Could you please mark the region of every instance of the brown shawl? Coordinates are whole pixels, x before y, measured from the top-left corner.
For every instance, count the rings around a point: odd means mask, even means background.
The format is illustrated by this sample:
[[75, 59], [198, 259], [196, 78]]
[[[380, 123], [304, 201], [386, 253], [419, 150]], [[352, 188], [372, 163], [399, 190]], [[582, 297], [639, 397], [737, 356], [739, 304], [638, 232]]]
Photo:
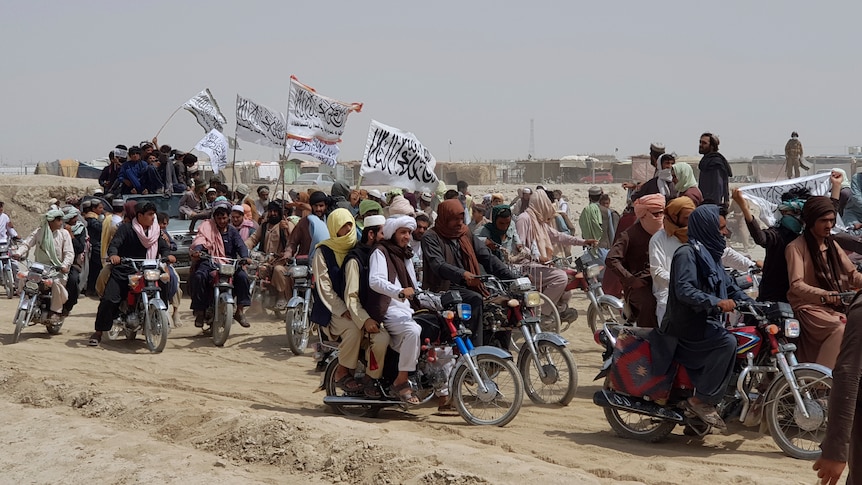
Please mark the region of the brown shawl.
[[[453, 240], [457, 240], [463, 261], [465, 265], [465, 270], [477, 276], [481, 274], [481, 268], [475, 253], [473, 246], [473, 235], [466, 224], [464, 224], [464, 209], [461, 203], [458, 199], [450, 199], [442, 202], [438, 205], [437, 211], [438, 215], [434, 227], [439, 236], [445, 239]], [[453, 220], [460, 221], [454, 230], [449, 228]], [[479, 289], [480, 293], [487, 295], [487, 291], [481, 283]]]

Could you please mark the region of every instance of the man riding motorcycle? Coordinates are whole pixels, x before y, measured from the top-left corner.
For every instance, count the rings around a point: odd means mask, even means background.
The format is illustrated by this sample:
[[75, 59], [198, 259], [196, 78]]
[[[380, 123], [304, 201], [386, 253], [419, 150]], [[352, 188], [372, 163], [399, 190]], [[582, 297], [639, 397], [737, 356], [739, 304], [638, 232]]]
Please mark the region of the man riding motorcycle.
[[[190, 249], [190, 255], [193, 260], [200, 260], [196, 270], [190, 277], [191, 307], [195, 315], [195, 327], [203, 327], [206, 311], [212, 304], [213, 284], [211, 272], [218, 270], [219, 258], [243, 259], [248, 258], [248, 249], [242, 240], [238, 231], [229, 224], [229, 216], [232, 206], [229, 201], [224, 200], [213, 203], [212, 218], [202, 223]], [[242, 268], [238, 268], [233, 277], [234, 295], [237, 301], [237, 306], [233, 318], [242, 326], [248, 328], [250, 325], [243, 311], [250, 304], [250, 283], [246, 272]], [[212, 259], [202, 260], [200, 259], [202, 250], [206, 250]]]
[[254, 233], [249, 238], [245, 239], [245, 245], [249, 250], [259, 246], [259, 250], [265, 254], [274, 255], [272, 260], [267, 262], [270, 268], [270, 278], [273, 286], [278, 292], [279, 296], [275, 309], [282, 311], [286, 308], [287, 304], [293, 293], [293, 285], [287, 275], [287, 270], [284, 263], [287, 258], [284, 253], [287, 246], [289, 234], [286, 228], [287, 224], [284, 220], [281, 204], [274, 202], [270, 202], [267, 207], [266, 219]]

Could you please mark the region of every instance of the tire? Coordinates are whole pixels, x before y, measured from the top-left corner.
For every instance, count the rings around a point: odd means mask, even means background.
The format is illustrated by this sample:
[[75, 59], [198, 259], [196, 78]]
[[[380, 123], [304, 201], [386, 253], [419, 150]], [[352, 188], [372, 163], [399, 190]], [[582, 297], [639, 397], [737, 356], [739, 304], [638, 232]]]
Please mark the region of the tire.
[[530, 400], [537, 404], [549, 404], [566, 406], [570, 403], [576, 393], [578, 382], [577, 366], [571, 353], [567, 348], [547, 341], [541, 341], [536, 344], [539, 360], [547, 373], [544, 382], [541, 376], [528, 346], [522, 348], [523, 355], [519, 357], [519, 370], [523, 379], [525, 391]]
[[[540, 292], [540, 296], [544, 303], [550, 304], [552, 311], [550, 315], [550, 321], [546, 322], [541, 314], [541, 306], [534, 309], [527, 310], [533, 315], [537, 313], [542, 320], [540, 323], [540, 328], [542, 332], [547, 332], [560, 334], [570, 326], [570, 323], [566, 323], [565, 327], [561, 327], [561, 320], [560, 315], [555, 303], [550, 300], [545, 294]], [[519, 352], [524, 342], [524, 338], [522, 332], [517, 328], [512, 331], [510, 342], [511, 349], [513, 353]]]
[[213, 316], [212, 329], [212, 337], [214, 346], [221, 347], [225, 344], [229, 334], [234, 312], [233, 303], [229, 303], [222, 299], [218, 303]]
[[4, 283], [6, 294], [7, 299], [10, 299], [14, 297], [14, 289], [15, 283], [10, 265], [4, 269]]
[[[616, 434], [621, 437], [651, 443], [657, 442], [668, 436], [676, 426], [676, 423], [670, 421], [662, 420], [641, 414], [628, 412], [610, 407], [612, 408], [603, 408], [606, 419]], [[603, 388], [608, 389], [608, 380], [606, 380]]]
[[23, 329], [27, 324], [27, 312], [22, 309], [18, 309], [16, 315], [14, 322], [15, 327], [14, 332], [13, 339], [13, 343], [18, 343], [21, 333]]
[[167, 311], [158, 309], [154, 305], [150, 305], [148, 312], [148, 320], [145, 324], [144, 332], [148, 349], [154, 353], [159, 353], [163, 351], [167, 342], [170, 326]]
[[[449, 391], [461, 417], [471, 425], [505, 426], [517, 415], [523, 402], [524, 386], [520, 374], [511, 359], [504, 359], [491, 355], [479, 355], [474, 359], [485, 384], [495, 395], [478, 396], [478, 386], [474, 381], [472, 373], [466, 365], [461, 365], [456, 371], [453, 381], [453, 388]], [[493, 380], [488, 376], [494, 376]]]
[[286, 331], [289, 348], [294, 355], [303, 355], [308, 345], [310, 329], [307, 312], [304, 303], [300, 303], [297, 307], [287, 309], [285, 316]]
[[766, 397], [767, 406], [764, 411], [770, 434], [775, 442], [787, 455], [797, 459], [814, 460], [820, 457], [821, 453], [819, 446], [826, 434], [828, 403], [832, 386], [832, 378], [816, 369], [796, 368], [794, 374], [810, 418], [806, 418], [798, 412], [789, 384], [780, 373], [776, 378], [781, 380], [773, 385]]
[[[378, 416], [381, 406], [361, 405], [351, 406], [349, 405], [331, 405], [336, 411], [346, 416], [359, 417], [374, 417]], [[336, 385], [334, 377], [338, 364], [337, 357], [330, 361], [327, 365], [324, 376], [324, 388], [327, 396], [343, 396], [347, 394]]]
[[598, 309], [592, 303], [588, 309], [587, 318], [587, 322], [593, 335], [600, 327], [598, 325], [611, 321], [615, 323], [623, 323], [621, 313], [609, 305], [605, 304], [600, 304]]

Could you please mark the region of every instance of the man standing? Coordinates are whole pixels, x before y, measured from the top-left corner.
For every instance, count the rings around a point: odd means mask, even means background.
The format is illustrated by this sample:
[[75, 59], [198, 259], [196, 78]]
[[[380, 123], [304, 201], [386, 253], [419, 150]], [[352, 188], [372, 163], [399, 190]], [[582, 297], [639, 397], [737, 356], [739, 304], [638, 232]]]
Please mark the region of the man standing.
[[725, 157], [719, 153], [719, 139], [716, 135], [706, 132], [701, 135], [699, 143], [699, 153], [704, 155], [698, 165], [699, 173], [698, 185], [703, 195], [703, 203], [720, 205], [727, 208], [729, 204], [729, 179], [732, 175], [732, 171]]
[[90, 241], [89, 267], [88, 272], [87, 283], [85, 289], [85, 295], [96, 295], [96, 281], [101, 271], [103, 258], [101, 256], [102, 221], [100, 217], [105, 209], [99, 199], [91, 199], [89, 208], [82, 203], [82, 207], [85, 211], [84, 216], [87, 223], [87, 231]]
[[611, 200], [609, 194], [602, 194], [599, 200], [599, 204], [602, 216], [602, 236], [599, 240], [598, 248], [609, 250], [615, 238], [616, 230], [620, 220], [620, 214], [611, 208]]
[[803, 146], [801, 142], [798, 138], [798, 133], [794, 131], [785, 146], [786, 172], [787, 179], [800, 177], [800, 167], [806, 171], [810, 169], [802, 163], [803, 153]]
[[579, 218], [579, 224], [583, 238], [599, 240], [602, 238], [602, 216], [599, 201], [603, 193], [602, 189], [596, 186], [589, 188], [588, 193], [589, 203], [584, 209]]

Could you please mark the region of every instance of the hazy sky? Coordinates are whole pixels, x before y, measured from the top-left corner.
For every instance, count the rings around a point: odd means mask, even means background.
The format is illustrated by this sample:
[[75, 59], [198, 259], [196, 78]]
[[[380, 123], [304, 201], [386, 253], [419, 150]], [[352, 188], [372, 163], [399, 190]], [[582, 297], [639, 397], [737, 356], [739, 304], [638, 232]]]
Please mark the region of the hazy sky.
[[[729, 157], [781, 152], [790, 132], [797, 129], [808, 153], [843, 153], [848, 145], [862, 145], [858, 119], [860, 112], [862, 1], [819, 2], [726, 0], [713, 2], [575, 1], [343, 1], [311, 2], [257, 1], [0, 1], [0, 107], [0, 158], [6, 165], [69, 157], [84, 160], [102, 157], [117, 143], [131, 145], [152, 137], [175, 108], [205, 87], [210, 88], [229, 121], [224, 133], [233, 136], [236, 93], [285, 112], [290, 74], [329, 97], [366, 104], [362, 112], [349, 117], [340, 160], [361, 159], [371, 118], [416, 134], [439, 160], [453, 159], [509, 159], [527, 156], [530, 120], [534, 118], [536, 157], [553, 157], [582, 153], [611, 153], [617, 147], [621, 157], [646, 151], [651, 140], [661, 141], [678, 154], [696, 154], [699, 134], [709, 130], [721, 136], [721, 150]], [[204, 134], [190, 113], [181, 110], [162, 132], [159, 141], [190, 149]], [[238, 159], [273, 159], [273, 150], [244, 143]]]

